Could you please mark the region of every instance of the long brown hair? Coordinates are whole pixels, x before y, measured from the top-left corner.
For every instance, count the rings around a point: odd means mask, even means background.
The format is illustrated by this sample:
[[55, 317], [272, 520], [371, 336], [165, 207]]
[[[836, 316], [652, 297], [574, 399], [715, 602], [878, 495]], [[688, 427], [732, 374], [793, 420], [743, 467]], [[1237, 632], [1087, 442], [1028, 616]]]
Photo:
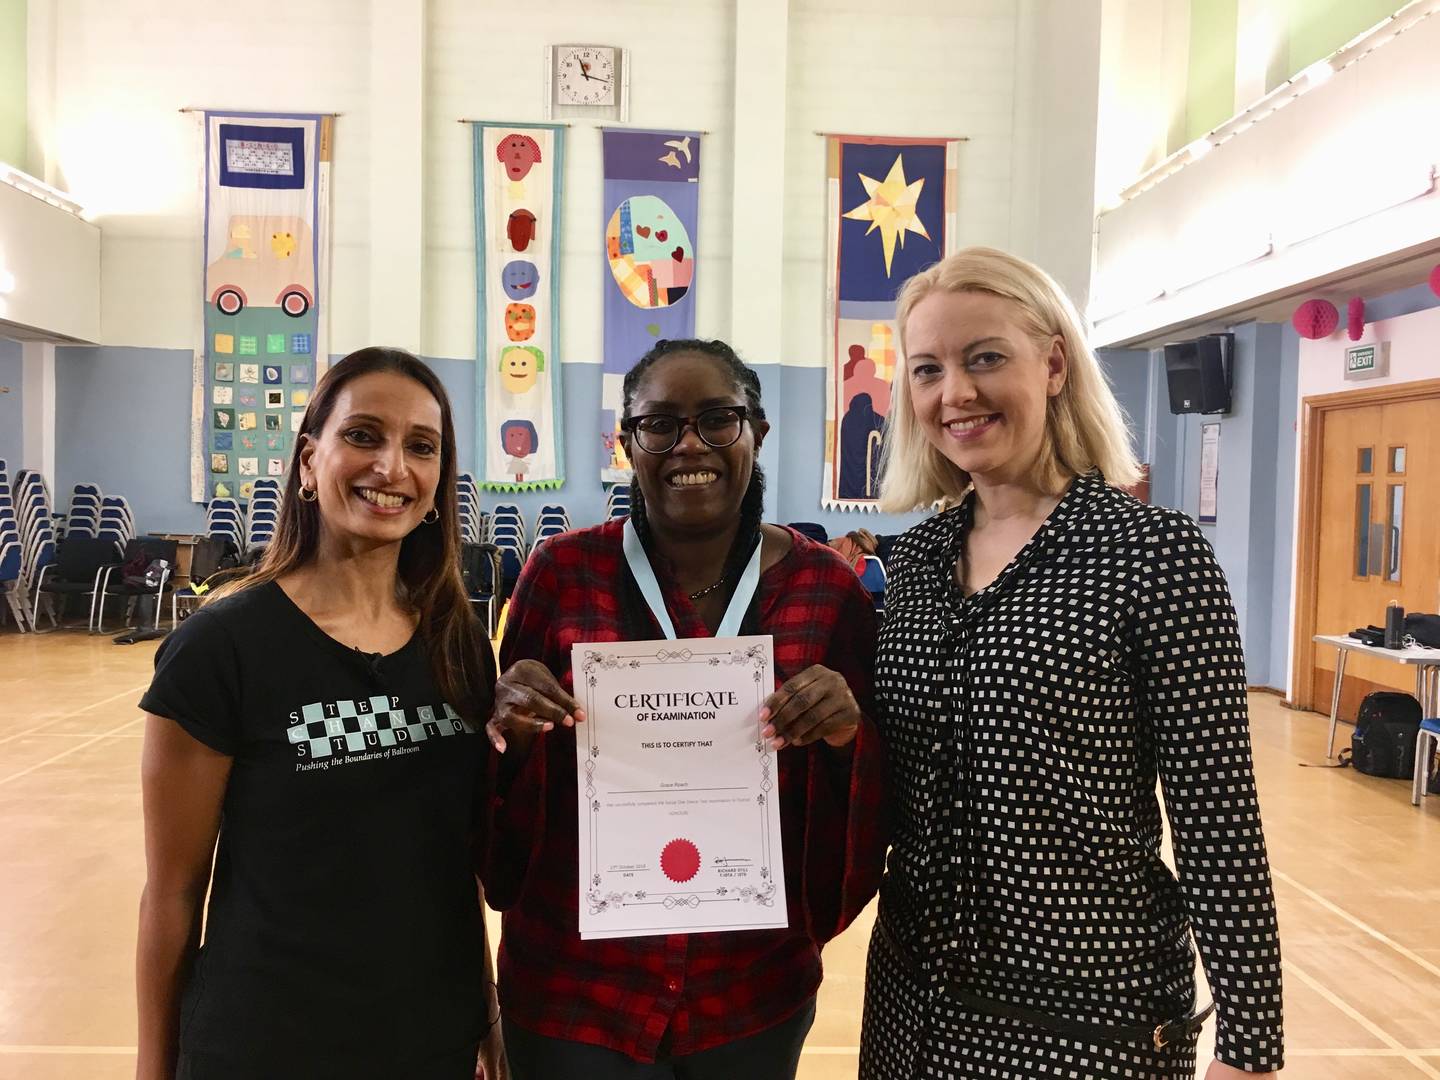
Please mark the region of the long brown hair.
[[443, 385], [430, 368], [412, 354], [396, 348], [368, 347], [349, 354], [331, 368], [319, 382], [304, 415], [287, 476], [274, 536], [255, 570], [241, 580], [217, 590], [211, 600], [268, 583], [311, 563], [317, 556], [321, 522], [318, 502], [301, 500], [299, 458], [306, 441], [318, 439], [333, 410], [339, 391], [352, 380], [373, 373], [396, 373], [423, 385], [438, 402], [442, 414], [441, 473], [434, 498], [439, 521], [417, 527], [402, 540], [397, 570], [401, 599], [419, 613], [419, 630], [429, 652], [433, 674], [446, 700], [467, 720], [483, 724], [493, 703], [494, 659], [490, 643], [472, 611], [461, 576], [457, 488], [457, 452], [452, 410]]

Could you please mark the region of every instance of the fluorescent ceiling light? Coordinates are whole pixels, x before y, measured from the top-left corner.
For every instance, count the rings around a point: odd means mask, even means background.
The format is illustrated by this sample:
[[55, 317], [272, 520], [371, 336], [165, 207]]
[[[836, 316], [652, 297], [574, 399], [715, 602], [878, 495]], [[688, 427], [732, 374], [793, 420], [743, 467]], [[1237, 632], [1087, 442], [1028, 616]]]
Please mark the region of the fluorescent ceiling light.
[[82, 216], [84, 212], [82, 206], [64, 193], [36, 178], [10, 165], [0, 164], [0, 183], [5, 183], [12, 187], [76, 216]]
[[1303, 80], [1308, 90], [1329, 80], [1335, 73], [1335, 69], [1330, 60], [1326, 58], [1313, 63], [1301, 71], [1295, 78], [1296, 83]]
[[1208, 137], [1200, 137], [1184, 147], [1182, 152], [1186, 161], [1193, 162], [1205, 157], [1214, 149], [1214, 145]]

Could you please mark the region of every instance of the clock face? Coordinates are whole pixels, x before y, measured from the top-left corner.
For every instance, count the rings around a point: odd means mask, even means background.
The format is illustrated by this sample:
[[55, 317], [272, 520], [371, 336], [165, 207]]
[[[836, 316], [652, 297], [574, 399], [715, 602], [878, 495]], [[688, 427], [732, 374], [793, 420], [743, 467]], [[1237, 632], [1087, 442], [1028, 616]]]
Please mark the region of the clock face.
[[614, 48], [591, 46], [559, 47], [555, 74], [555, 99], [558, 104], [604, 106], [613, 105], [616, 99], [615, 83], [616, 69]]

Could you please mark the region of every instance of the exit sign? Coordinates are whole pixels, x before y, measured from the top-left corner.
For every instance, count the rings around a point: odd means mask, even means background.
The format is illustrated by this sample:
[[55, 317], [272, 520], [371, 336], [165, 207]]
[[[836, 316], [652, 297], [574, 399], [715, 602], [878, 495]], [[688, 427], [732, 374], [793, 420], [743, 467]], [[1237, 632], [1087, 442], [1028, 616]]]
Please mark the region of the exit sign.
[[1361, 380], [1382, 377], [1388, 374], [1389, 360], [1389, 341], [1348, 347], [1345, 351], [1344, 379], [1349, 380]]

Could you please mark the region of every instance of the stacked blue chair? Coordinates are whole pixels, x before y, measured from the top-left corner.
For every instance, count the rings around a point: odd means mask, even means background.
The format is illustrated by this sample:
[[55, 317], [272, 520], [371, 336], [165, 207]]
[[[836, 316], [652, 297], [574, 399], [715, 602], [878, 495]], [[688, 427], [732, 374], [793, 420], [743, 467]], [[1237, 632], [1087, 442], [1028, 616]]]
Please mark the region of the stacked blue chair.
[[104, 496], [101, 501], [99, 524], [96, 537], [114, 540], [122, 549], [136, 534], [134, 517], [127, 500], [119, 496]]
[[572, 527], [566, 507], [559, 505], [547, 505], [542, 507], [537, 518], [532, 551], [546, 539], [570, 531]]
[[629, 515], [630, 505], [630, 486], [626, 484], [615, 484], [610, 489], [607, 495], [606, 518], [625, 517]]
[[100, 513], [103, 495], [97, 484], [76, 484], [72, 490], [69, 509], [65, 519], [64, 537], [76, 536], [94, 538], [98, 534]]
[[239, 502], [230, 498], [218, 497], [211, 500], [206, 513], [206, 532], [210, 537], [228, 541], [233, 545], [236, 553], [244, 549], [245, 527]]
[[250, 552], [267, 545], [273, 538], [280, 511], [281, 493], [279, 482], [269, 477], [255, 481], [246, 517], [245, 551]]
[[192, 561], [189, 585], [172, 592], [172, 627], [177, 626], [182, 605], [188, 610], [192, 604], [198, 603], [202, 593], [196, 591], [196, 587], [217, 570], [220, 562], [226, 555], [239, 555], [245, 552], [247, 530], [244, 513], [238, 500], [227, 497], [214, 497], [207, 506], [205, 531], [213, 545], [197, 545], [192, 558], [199, 559], [203, 548], [209, 554], [213, 553], [215, 566], [198, 565]]
[[497, 504], [490, 516], [486, 541], [499, 549], [502, 566], [503, 587], [502, 596], [508, 598], [524, 564], [528, 547], [524, 522], [518, 506], [511, 504]]
[[480, 510], [478, 486], [471, 473], [460, 473], [457, 479], [457, 512], [460, 528], [461, 542], [471, 544], [480, 543], [484, 532], [484, 516]]
[[526, 539], [526, 530], [523, 517], [517, 504], [501, 503], [495, 506], [491, 513], [489, 524], [492, 543], [497, 528], [504, 527], [513, 533], [523, 544]]
[[[101, 500], [100, 516], [96, 539], [110, 543], [114, 548], [118, 559], [135, 538], [134, 519], [127, 500], [118, 496], [104, 496]], [[103, 607], [106, 594], [105, 580], [109, 575], [102, 575], [100, 587], [92, 597], [92, 611], [90, 627], [93, 632], [103, 621]]]
[[54, 562], [56, 555], [56, 536], [49, 492], [42, 476], [36, 471], [17, 473], [15, 489], [15, 504], [21, 551], [20, 587], [27, 593], [33, 588], [42, 570]]
[[21, 632], [26, 632], [28, 615], [25, 608], [23, 591], [20, 585], [21, 551], [19, 543], [7, 538], [7, 533], [0, 531], [0, 594], [4, 595], [8, 608]]
[[27, 631], [28, 615], [25, 603], [25, 589], [22, 574], [22, 551], [19, 526], [6, 463], [0, 459], [0, 592], [5, 598], [7, 606], [21, 632]]

